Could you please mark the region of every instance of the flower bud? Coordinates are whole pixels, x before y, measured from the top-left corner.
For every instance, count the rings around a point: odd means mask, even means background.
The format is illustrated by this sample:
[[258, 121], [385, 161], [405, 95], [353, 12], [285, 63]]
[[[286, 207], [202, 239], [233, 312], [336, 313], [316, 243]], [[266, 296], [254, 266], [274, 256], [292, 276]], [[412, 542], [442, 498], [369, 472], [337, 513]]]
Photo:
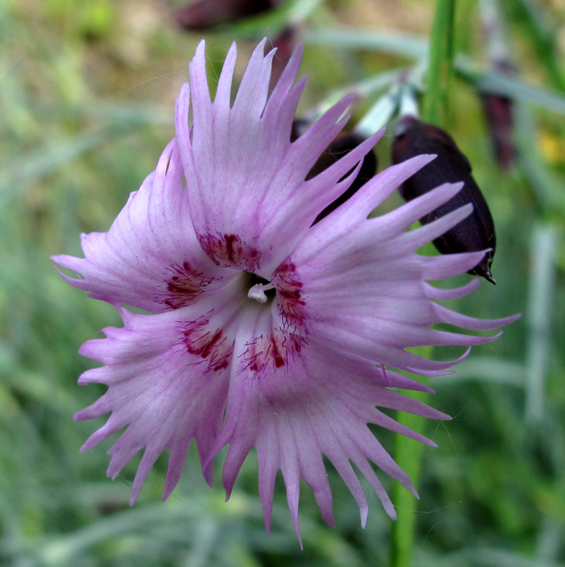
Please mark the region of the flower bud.
[[404, 199], [408, 201], [424, 194], [445, 182], [465, 182], [464, 187], [457, 195], [428, 215], [419, 220], [425, 225], [468, 203], [473, 203], [473, 213], [433, 242], [441, 254], [478, 251], [490, 248], [481, 261], [470, 273], [481, 276], [495, 284], [490, 269], [493, 259], [496, 242], [493, 219], [487, 204], [471, 173], [471, 166], [468, 160], [448, 134], [435, 126], [423, 123], [414, 117], [406, 116], [398, 121], [396, 128], [392, 151], [392, 160], [395, 165], [419, 154], [438, 154], [436, 158], [406, 181], [399, 189]]
[[488, 93], [483, 93], [481, 98], [488, 125], [497, 163], [500, 168], [507, 170], [511, 167], [515, 159], [516, 150], [513, 139], [513, 105], [511, 100], [507, 97]]
[[[513, 129], [514, 125], [514, 112], [513, 101], [509, 98], [502, 95], [490, 93], [481, 93], [480, 96], [488, 125], [491, 139], [497, 163], [501, 169], [508, 170], [513, 165], [516, 155], [516, 149], [514, 141]], [[505, 74], [510, 75], [514, 72], [514, 68], [510, 65], [504, 62], [498, 62], [494, 65], [496, 70]]]
[[[366, 138], [356, 133], [350, 132], [341, 132], [325, 150], [316, 162], [306, 177], [306, 179], [311, 179], [329, 167], [360, 144], [365, 141]], [[375, 175], [377, 167], [377, 158], [372, 150], [364, 158], [361, 167], [357, 176], [349, 188], [339, 197], [325, 208], [318, 216], [314, 222], [314, 225], [336, 209], [351, 197], [370, 179]]]
[[292, 25], [288, 25], [273, 39], [271, 47], [265, 44], [265, 52], [269, 52], [271, 48], [276, 48], [276, 52], [273, 59], [270, 83], [270, 91], [272, 91], [279, 80], [294, 50], [296, 41], [296, 28]]
[[276, 6], [282, 0], [196, 0], [178, 11], [176, 17], [178, 24], [185, 29], [191, 31], [201, 31], [216, 27], [216, 26], [245, 18], [268, 10]]

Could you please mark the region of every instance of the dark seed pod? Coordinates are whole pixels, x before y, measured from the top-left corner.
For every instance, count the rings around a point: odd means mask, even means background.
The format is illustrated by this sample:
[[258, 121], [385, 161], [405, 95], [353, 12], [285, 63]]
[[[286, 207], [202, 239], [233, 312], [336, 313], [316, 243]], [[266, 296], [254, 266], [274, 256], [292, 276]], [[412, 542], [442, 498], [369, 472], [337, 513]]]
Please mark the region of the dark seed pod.
[[[341, 132], [333, 141], [318, 159], [306, 177], [306, 179], [311, 179], [329, 167], [360, 144], [367, 139], [358, 134], [351, 132]], [[361, 167], [357, 176], [350, 187], [339, 197], [325, 208], [318, 216], [314, 222], [314, 225], [336, 209], [351, 197], [370, 179], [375, 175], [377, 167], [377, 158], [372, 150], [364, 158]]]
[[432, 125], [423, 123], [413, 116], [405, 116], [397, 122], [392, 151], [392, 160], [395, 165], [419, 154], [437, 154], [437, 158], [423, 168], [404, 183], [399, 190], [404, 199], [408, 201], [424, 194], [446, 182], [465, 182], [464, 188], [449, 201], [421, 219], [422, 224], [429, 223], [468, 203], [472, 203], [475, 209], [468, 217], [433, 242], [440, 253], [445, 254], [476, 251], [492, 248], [477, 266], [468, 273], [481, 276], [495, 284], [490, 269], [493, 259], [496, 242], [493, 219], [487, 204], [471, 173], [471, 166], [465, 155], [461, 152], [452, 138], [446, 132]]
[[187, 5], [178, 11], [176, 15], [177, 23], [183, 28], [190, 31], [199, 31], [208, 30], [219, 25], [242, 19], [268, 10], [276, 6], [282, 0], [197, 0]]

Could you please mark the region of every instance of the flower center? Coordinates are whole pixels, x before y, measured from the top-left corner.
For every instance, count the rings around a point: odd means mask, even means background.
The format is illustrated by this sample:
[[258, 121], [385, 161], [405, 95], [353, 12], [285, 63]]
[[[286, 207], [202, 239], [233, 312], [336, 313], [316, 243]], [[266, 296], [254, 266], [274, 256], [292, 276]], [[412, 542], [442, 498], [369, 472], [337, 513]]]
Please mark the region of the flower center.
[[249, 283], [250, 287], [248, 291], [248, 298], [253, 299], [258, 302], [264, 304], [270, 299], [272, 300], [276, 293], [274, 285], [269, 281], [249, 272]]

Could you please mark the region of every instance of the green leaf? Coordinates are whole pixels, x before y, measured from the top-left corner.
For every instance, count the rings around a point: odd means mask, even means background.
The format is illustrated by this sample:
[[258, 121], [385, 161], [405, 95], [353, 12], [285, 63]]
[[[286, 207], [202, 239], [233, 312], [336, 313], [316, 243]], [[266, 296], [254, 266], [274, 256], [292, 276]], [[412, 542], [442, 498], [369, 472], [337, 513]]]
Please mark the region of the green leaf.
[[517, 77], [512, 77], [496, 71], [481, 71], [465, 57], [457, 55], [455, 64], [457, 72], [480, 91], [504, 95], [511, 99], [535, 105], [560, 114], [565, 114], [565, 97], [556, 91], [552, 91], [529, 84]]
[[559, 54], [558, 35], [558, 28], [552, 29], [540, 6], [530, 0], [505, 0], [505, 7], [522, 29], [521, 37], [529, 40], [536, 51], [537, 61], [545, 69], [549, 79], [557, 89], [565, 91], [565, 79], [562, 59]]
[[535, 226], [533, 233], [531, 254], [532, 264], [530, 275], [528, 316], [529, 323], [528, 327], [529, 331], [527, 361], [526, 400], [526, 419], [531, 422], [540, 423], [544, 416], [545, 396], [547, 377], [551, 355], [551, 332], [554, 314], [556, 269], [555, 260], [559, 244], [559, 235], [555, 227], [549, 224]]
[[[307, 44], [320, 44], [345, 49], [353, 49], [374, 51], [398, 56], [417, 61], [427, 54], [427, 39], [422, 36], [392, 32], [383, 32], [375, 30], [371, 30], [340, 28], [326, 28], [322, 30], [307, 30], [301, 33], [301, 39]], [[459, 52], [454, 59], [454, 68], [458, 76], [462, 78], [481, 91], [504, 95], [513, 100], [521, 101], [530, 104], [565, 115], [565, 96], [557, 92], [533, 85], [517, 77], [512, 77], [494, 70], [488, 71], [484, 70], [471, 59]]]
[[419, 59], [427, 54], [427, 39], [423, 36], [418, 36], [410, 34], [397, 32], [385, 32], [378, 30], [371, 30], [340, 28], [326, 28], [319, 30], [305, 30], [300, 35], [301, 40], [308, 44], [321, 44], [343, 49], [361, 49], [382, 52], [412, 59]]

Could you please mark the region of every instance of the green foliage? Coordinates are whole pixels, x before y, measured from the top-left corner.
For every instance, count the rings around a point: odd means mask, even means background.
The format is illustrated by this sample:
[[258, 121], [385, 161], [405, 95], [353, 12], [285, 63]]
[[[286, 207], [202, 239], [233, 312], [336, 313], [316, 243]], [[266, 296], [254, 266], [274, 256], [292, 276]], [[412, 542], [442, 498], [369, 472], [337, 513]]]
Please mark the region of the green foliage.
[[[310, 489], [304, 485], [300, 515], [305, 551], [301, 553], [294, 534], [282, 482], [278, 479], [271, 537], [266, 538], [258, 495], [256, 462], [248, 458], [229, 504], [218, 487], [211, 490], [203, 482], [195, 454], [190, 454], [181, 483], [167, 503], [158, 502], [167, 459], [159, 460], [134, 508], [127, 505], [135, 464], [130, 465], [114, 483], [104, 477], [110, 442], [85, 454], [78, 451], [96, 424], [72, 422], [72, 414], [95, 401], [103, 388], [78, 388], [76, 378], [93, 363], [77, 355], [78, 347], [105, 326], [121, 325], [113, 307], [89, 299], [63, 282], [48, 259], [54, 253], [80, 254], [79, 233], [106, 230], [132, 191], [138, 188], [172, 135], [173, 104], [199, 37], [175, 30], [166, 3], [51, 0], [0, 1], [0, 324], [0, 564], [31, 567], [182, 566], [346, 566], [387, 565], [391, 524], [373, 494], [367, 530], [360, 530], [357, 505], [330, 466], [338, 529], [323, 524]], [[456, 72], [466, 80], [450, 84], [450, 110], [454, 136], [469, 157], [495, 217], [499, 244], [493, 268], [498, 287], [483, 284], [476, 294], [457, 303], [463, 312], [480, 317], [497, 317], [523, 310], [525, 319], [508, 328], [498, 342], [477, 348], [452, 376], [433, 379], [430, 403], [454, 417], [452, 422], [426, 424], [426, 433], [440, 448], [423, 447], [418, 501], [409, 501], [415, 513], [413, 566], [556, 566], [565, 564], [564, 530], [565, 520], [565, 364], [560, 349], [565, 340], [565, 256], [561, 242], [565, 218], [563, 94], [563, 54], [549, 29], [540, 25], [535, 2], [504, 2], [513, 40], [524, 54], [521, 76], [505, 77], [482, 65], [480, 46], [455, 58]], [[354, 2], [305, 2], [310, 13], [302, 36], [307, 50], [303, 71], [310, 76], [306, 101], [316, 104], [330, 88], [339, 89], [372, 75], [422, 60], [436, 2], [358, 0]], [[479, 87], [518, 98], [516, 130], [519, 163], [506, 175], [496, 169], [476, 93]], [[267, 16], [237, 26], [237, 36], [250, 39], [281, 27], [302, 5], [296, 1]], [[207, 35], [212, 60], [221, 60], [234, 36], [225, 28], [219, 35]], [[537, 77], [538, 61], [552, 83], [534, 85], [523, 77]], [[386, 447], [394, 452], [394, 436], [378, 432]], [[379, 150], [382, 166], [387, 164], [386, 139]], [[420, 16], [415, 26], [406, 22], [414, 9]], [[564, 17], [557, 7], [543, 16]]]

